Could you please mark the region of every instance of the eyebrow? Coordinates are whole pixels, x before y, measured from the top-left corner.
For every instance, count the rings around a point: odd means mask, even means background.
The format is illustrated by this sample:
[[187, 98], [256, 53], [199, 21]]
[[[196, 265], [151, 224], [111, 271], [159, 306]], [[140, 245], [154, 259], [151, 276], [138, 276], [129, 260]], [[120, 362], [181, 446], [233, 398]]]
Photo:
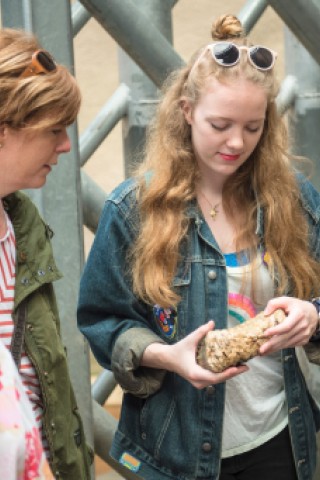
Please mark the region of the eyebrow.
[[[208, 116], [208, 119], [211, 120], [220, 121], [224, 121], [228, 122], [229, 121], [233, 121], [233, 119], [228, 117], [212, 116]], [[249, 120], [246, 122], [244, 123], [254, 123], [264, 121], [266, 117], [264, 116], [265, 117], [256, 118], [258, 119]]]

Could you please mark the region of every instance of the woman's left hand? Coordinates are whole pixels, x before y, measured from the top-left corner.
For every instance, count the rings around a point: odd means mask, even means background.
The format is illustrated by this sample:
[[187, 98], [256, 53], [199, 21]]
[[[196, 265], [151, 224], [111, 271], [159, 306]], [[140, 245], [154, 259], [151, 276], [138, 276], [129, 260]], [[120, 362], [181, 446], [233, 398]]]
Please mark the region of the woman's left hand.
[[318, 315], [316, 309], [311, 302], [289, 297], [278, 297], [269, 301], [264, 311], [265, 315], [270, 315], [275, 309], [282, 308], [288, 317], [280, 324], [265, 331], [265, 336], [270, 338], [266, 343], [261, 346], [260, 351], [260, 355], [266, 355], [281, 349], [305, 345], [315, 331], [318, 320]]

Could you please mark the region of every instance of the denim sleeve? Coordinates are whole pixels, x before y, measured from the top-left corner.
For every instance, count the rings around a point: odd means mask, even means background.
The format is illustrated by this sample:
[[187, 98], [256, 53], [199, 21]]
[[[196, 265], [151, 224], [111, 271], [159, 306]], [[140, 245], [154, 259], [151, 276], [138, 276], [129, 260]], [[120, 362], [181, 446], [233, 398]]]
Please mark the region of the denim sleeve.
[[155, 378], [162, 378], [164, 373], [153, 369], [139, 368], [139, 361], [148, 343], [163, 342], [150, 328], [151, 308], [136, 298], [133, 294], [128, 253], [134, 239], [137, 226], [137, 220], [132, 198], [118, 200], [107, 200], [101, 216], [95, 238], [82, 274], [80, 285], [77, 316], [79, 329], [87, 339], [94, 355], [99, 363], [105, 368], [114, 371], [117, 380], [124, 389], [138, 395], [145, 395], [160, 387], [161, 381], [155, 382]]
[[[306, 216], [309, 226], [309, 242], [310, 250], [316, 259], [320, 262], [320, 194], [315, 188], [303, 175], [299, 174], [297, 178], [300, 189], [302, 206], [305, 212]], [[316, 292], [314, 296], [319, 296]]]

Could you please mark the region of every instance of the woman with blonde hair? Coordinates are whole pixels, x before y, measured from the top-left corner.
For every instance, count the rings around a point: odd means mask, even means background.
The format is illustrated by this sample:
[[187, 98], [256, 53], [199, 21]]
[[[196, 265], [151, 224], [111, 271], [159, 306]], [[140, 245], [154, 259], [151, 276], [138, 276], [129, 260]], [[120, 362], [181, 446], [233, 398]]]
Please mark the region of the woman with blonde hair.
[[[76, 81], [66, 67], [57, 64], [49, 52], [43, 50], [34, 36], [25, 32], [12, 29], [2, 29], [0, 33], [0, 208], [0, 264], [1, 272], [0, 325], [0, 338], [11, 352], [19, 371], [28, 398], [31, 403], [46, 455], [54, 477], [63, 480], [86, 480], [90, 478], [91, 453], [86, 444], [82, 425], [69, 375], [65, 350], [60, 334], [60, 325], [53, 285], [61, 276], [54, 260], [50, 239], [54, 233], [40, 216], [36, 208], [27, 195], [18, 190], [22, 189], [39, 188], [45, 184], [47, 176], [57, 164], [59, 155], [70, 151], [71, 146], [66, 127], [75, 121], [82, 100]], [[17, 478], [38, 478], [35, 471], [29, 471], [26, 464]], [[22, 467], [25, 459], [29, 459], [28, 449], [33, 445], [27, 443], [27, 453], [19, 461]]]
[[[81, 282], [77, 322], [102, 366], [112, 371], [125, 392], [119, 424], [110, 453], [119, 462], [145, 479], [268, 480], [311, 480], [316, 460], [315, 431], [320, 428], [320, 413], [308, 392], [295, 355], [295, 347], [312, 343], [319, 348], [319, 296], [320, 252], [319, 195], [310, 183], [293, 168], [284, 124], [276, 109], [277, 86], [274, 71], [276, 53], [264, 45], [251, 45], [237, 17], [224, 14], [212, 27], [213, 42], [198, 51], [187, 65], [168, 78], [156, 116], [149, 130], [145, 158], [135, 176], [117, 187], [107, 200]], [[260, 312], [268, 315], [281, 308], [287, 316], [282, 323], [264, 331], [266, 341], [257, 355], [246, 364], [235, 365], [216, 373], [197, 364], [197, 345], [210, 332], [243, 324]]]

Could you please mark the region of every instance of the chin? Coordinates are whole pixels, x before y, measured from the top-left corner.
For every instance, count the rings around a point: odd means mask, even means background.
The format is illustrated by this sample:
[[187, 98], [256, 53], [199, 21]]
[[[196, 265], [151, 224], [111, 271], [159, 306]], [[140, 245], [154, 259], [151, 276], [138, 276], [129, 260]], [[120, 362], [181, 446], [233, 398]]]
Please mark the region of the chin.
[[41, 178], [36, 181], [34, 181], [27, 187], [25, 188], [32, 189], [36, 189], [40, 188], [44, 186], [46, 182], [46, 176], [45, 178]]

